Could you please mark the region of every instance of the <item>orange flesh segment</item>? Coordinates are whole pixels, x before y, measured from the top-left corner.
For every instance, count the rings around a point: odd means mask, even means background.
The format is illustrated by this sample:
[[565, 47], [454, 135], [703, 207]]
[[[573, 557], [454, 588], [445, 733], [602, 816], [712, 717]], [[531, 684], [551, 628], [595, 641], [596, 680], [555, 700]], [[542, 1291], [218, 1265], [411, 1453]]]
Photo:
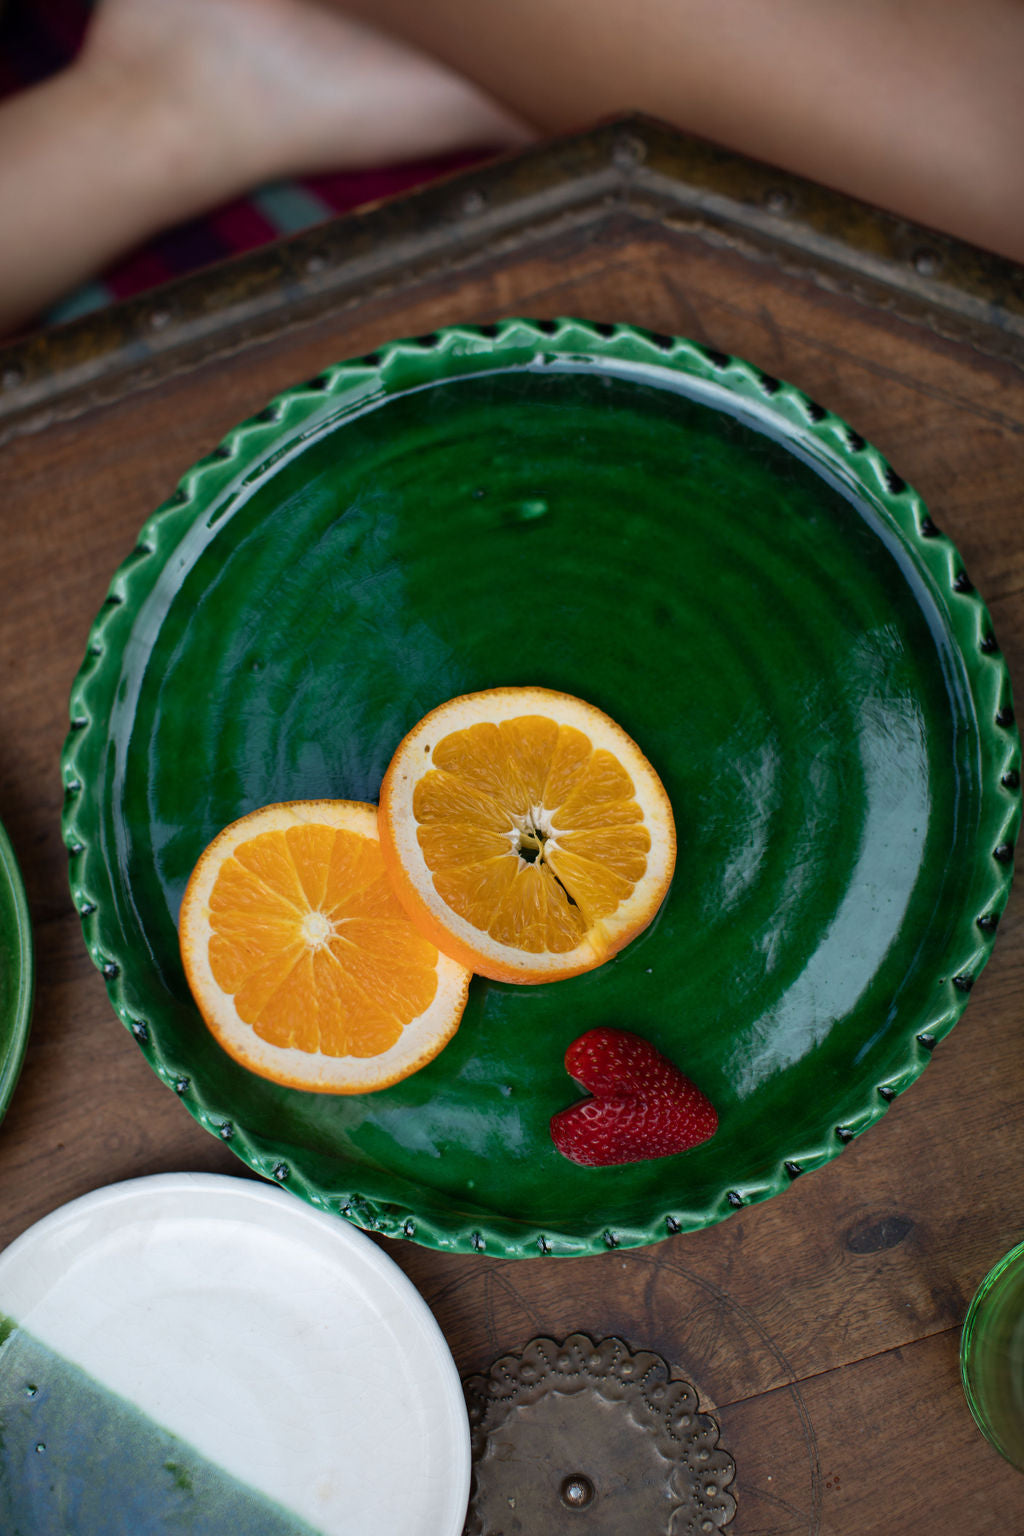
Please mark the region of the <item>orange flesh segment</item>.
[[610, 750], [594, 748], [585, 733], [542, 716], [526, 715], [505, 722], [476, 724], [447, 735], [433, 749], [432, 766], [417, 783], [412, 800], [418, 841], [438, 895], [462, 918], [498, 942], [532, 953], [567, 953], [577, 947], [589, 929], [616, 910], [645, 875], [651, 842], [630, 775]]
[[437, 949], [411, 926], [390, 885], [376, 841], [345, 830], [315, 824], [261, 833], [238, 847], [219, 872], [210, 897], [210, 964], [216, 984], [233, 997], [239, 1017], [261, 1038], [277, 1046], [333, 1056], [372, 1057], [392, 1048], [405, 1026], [425, 1011], [437, 992]]

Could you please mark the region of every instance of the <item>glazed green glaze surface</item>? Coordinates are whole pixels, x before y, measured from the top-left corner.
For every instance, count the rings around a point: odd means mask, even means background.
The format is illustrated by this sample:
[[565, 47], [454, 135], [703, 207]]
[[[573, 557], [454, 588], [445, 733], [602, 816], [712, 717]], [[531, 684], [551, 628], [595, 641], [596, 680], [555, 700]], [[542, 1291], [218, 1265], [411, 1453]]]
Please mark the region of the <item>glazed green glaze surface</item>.
[[29, 1034], [34, 986], [34, 950], [31, 925], [22, 877], [10, 841], [0, 825], [0, 1118], [6, 1110], [19, 1077]]
[[[913, 1080], [962, 1010], [1006, 899], [1019, 806], [1019, 752], [1006, 672], [983, 605], [914, 493], [842, 422], [745, 364], [629, 329], [509, 321], [490, 334], [464, 327], [342, 366], [280, 398], [186, 476], [115, 578], [74, 691], [64, 766], [73, 894], [117, 1011], [191, 1112], [257, 1170], [367, 1227], [437, 1246], [518, 1256], [630, 1246], [714, 1221], [831, 1158]], [[675, 813], [680, 849], [674, 885], [656, 922], [610, 965], [547, 987], [475, 982], [455, 1041], [420, 1074], [380, 1094], [345, 1099], [282, 1090], [238, 1068], [210, 1039], [190, 999], [178, 957], [176, 917], [196, 857], [226, 822], [269, 801], [323, 797], [373, 800], [400, 737], [434, 705], [469, 690], [535, 684], [583, 696], [632, 734], [665, 782]], [[717, 1104], [721, 1129], [709, 1144], [675, 1158], [614, 1169], [581, 1169], [559, 1157], [547, 1135], [550, 1115], [580, 1096], [561, 1065], [566, 1046], [586, 1029], [607, 1023], [648, 1036]]]

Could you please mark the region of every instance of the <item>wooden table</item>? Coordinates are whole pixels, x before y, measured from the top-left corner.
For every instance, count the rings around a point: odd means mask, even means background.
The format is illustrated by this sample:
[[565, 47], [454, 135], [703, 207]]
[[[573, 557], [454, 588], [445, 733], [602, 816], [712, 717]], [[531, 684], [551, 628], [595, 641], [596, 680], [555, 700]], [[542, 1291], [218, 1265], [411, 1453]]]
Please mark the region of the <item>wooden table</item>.
[[[72, 910], [60, 832], [60, 758], [70, 684], [111, 573], [183, 470], [279, 388], [391, 338], [458, 321], [574, 313], [689, 335], [795, 383], [855, 425], [922, 494], [989, 604], [1012, 674], [1023, 676], [1024, 292], [1021, 271], [797, 181], [679, 138], [656, 124], [631, 119], [461, 176], [0, 353], [0, 516], [2, 520], [0, 810], [25, 874], [37, 943], [37, 1003], [24, 1072], [0, 1133], [0, 1246], [59, 1204], [109, 1182], [179, 1168], [245, 1174], [227, 1147], [203, 1132], [156, 1078], [113, 1014]], [[959, 1389], [959, 1328], [975, 1285], [1024, 1228], [1024, 1163], [1019, 1109], [1024, 1078], [1024, 946], [1019, 902], [1011, 901], [994, 954], [961, 1021], [922, 1077], [865, 1137], [784, 1194], [710, 1229], [639, 1250], [573, 1260], [507, 1262], [384, 1244], [433, 1306], [462, 1373], [477, 1371], [539, 1334], [614, 1334], [658, 1352], [701, 1391], [737, 1464], [736, 1536], [800, 1533], [1001, 1536], [1024, 1529], [1024, 1482], [976, 1432]]]

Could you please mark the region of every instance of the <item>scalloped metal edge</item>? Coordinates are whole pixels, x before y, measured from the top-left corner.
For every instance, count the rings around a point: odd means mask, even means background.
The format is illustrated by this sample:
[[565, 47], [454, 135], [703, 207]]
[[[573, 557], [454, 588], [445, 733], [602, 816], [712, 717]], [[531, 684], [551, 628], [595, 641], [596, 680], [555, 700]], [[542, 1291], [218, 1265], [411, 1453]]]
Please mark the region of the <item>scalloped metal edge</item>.
[[[589, 1393], [609, 1404], [626, 1404], [633, 1427], [652, 1439], [657, 1451], [673, 1469], [667, 1476], [663, 1531], [680, 1531], [687, 1504], [706, 1517], [702, 1529], [723, 1529], [736, 1515], [735, 1459], [722, 1443], [719, 1420], [701, 1407], [698, 1390], [653, 1349], [633, 1349], [619, 1335], [597, 1338], [579, 1330], [560, 1341], [545, 1334], [532, 1339], [518, 1352], [504, 1354], [486, 1372], [463, 1378], [473, 1454], [473, 1472], [465, 1536], [488, 1536], [494, 1528], [482, 1514], [479, 1470], [485, 1463], [488, 1439], [522, 1408], [528, 1409], [550, 1391], [563, 1398]], [[484, 1503], [500, 1504], [492, 1492]]]
[[[276, 396], [263, 410], [232, 429], [215, 449], [185, 472], [176, 490], [145, 523], [135, 548], [114, 574], [71, 691], [70, 728], [61, 756], [64, 796], [62, 831], [69, 857], [71, 890], [91, 959], [104, 978], [114, 1011], [135, 1037], [154, 1071], [209, 1133], [224, 1140], [250, 1169], [365, 1230], [439, 1250], [516, 1258], [581, 1255], [642, 1246], [684, 1231], [698, 1230], [787, 1189], [798, 1176], [832, 1161], [847, 1144], [880, 1119], [894, 1099], [922, 1074], [936, 1044], [949, 1033], [964, 1011], [971, 987], [991, 955], [998, 923], [1009, 896], [1020, 816], [1020, 744], [1008, 674], [985, 604], [973, 588], [955, 545], [935, 527], [921, 498], [859, 433], [798, 389], [739, 359], [697, 343], [624, 324], [604, 324], [567, 317], [554, 320], [507, 319], [493, 324], [452, 326], [425, 336], [399, 339], [373, 353], [337, 364]], [[812, 461], [851, 484], [884, 516], [923, 569], [958, 641], [977, 714], [983, 774], [981, 836], [990, 846], [978, 912], [964, 914], [949, 952], [944, 988], [930, 1016], [916, 1022], [902, 1068], [845, 1109], [825, 1145], [795, 1146], [769, 1177], [755, 1184], [726, 1187], [700, 1212], [673, 1203], [641, 1223], [596, 1224], [590, 1231], [567, 1234], [484, 1212], [427, 1217], [396, 1202], [349, 1192], [326, 1194], [296, 1166], [254, 1144], [228, 1112], [203, 1099], [185, 1072], [162, 1056], [147, 1024], [129, 1008], [122, 980], [121, 938], [95, 893], [108, 883], [102, 854], [88, 843], [81, 826], [90, 752], [102, 750], [100, 695], [107, 684], [103, 659], [117, 650], [126, 610], [152, 587], [166, 555], [202, 508], [220, 501], [214, 518], [222, 517], [239, 493], [272, 474], [279, 464], [355, 412], [410, 389], [500, 367], [523, 366], [545, 356], [656, 366], [724, 389], [750, 410], [797, 432]]]

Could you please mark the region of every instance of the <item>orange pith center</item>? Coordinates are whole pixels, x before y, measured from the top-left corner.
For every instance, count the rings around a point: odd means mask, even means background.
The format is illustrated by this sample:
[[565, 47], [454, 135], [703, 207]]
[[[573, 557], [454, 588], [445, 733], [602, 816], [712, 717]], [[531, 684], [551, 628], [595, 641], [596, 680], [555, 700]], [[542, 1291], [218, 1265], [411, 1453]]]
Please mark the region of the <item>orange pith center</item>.
[[645, 874], [651, 841], [630, 775], [611, 751], [595, 747], [582, 731], [532, 714], [499, 723], [481, 723], [450, 733], [433, 747], [432, 766], [416, 784], [413, 802], [419, 844], [437, 893], [456, 914], [497, 941], [529, 953], [565, 953], [576, 948], [589, 931], [619, 908]]
[[258, 835], [239, 846], [220, 868], [210, 898], [210, 966], [218, 986], [233, 997], [239, 1017], [270, 1044], [333, 1056], [373, 1057], [389, 1049], [401, 1037], [402, 1029], [429, 1006], [437, 992], [437, 949], [413, 929], [392, 890], [375, 840], [325, 825], [310, 824]]

